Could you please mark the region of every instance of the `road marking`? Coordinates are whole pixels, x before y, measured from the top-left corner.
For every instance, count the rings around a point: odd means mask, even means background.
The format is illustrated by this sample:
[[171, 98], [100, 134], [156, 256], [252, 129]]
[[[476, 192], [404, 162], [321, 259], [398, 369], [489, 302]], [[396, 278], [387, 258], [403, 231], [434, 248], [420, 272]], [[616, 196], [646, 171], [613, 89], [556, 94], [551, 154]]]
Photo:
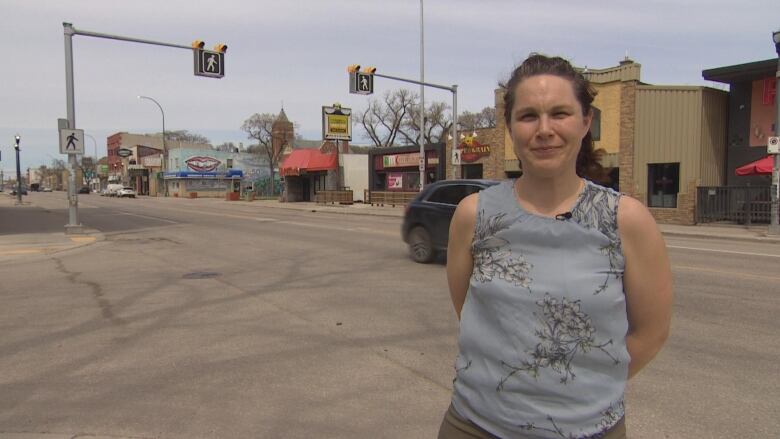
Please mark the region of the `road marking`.
[[142, 218], [150, 219], [158, 221], [167, 222], [173, 224], [179, 224], [179, 222], [163, 218], [139, 214], [132, 213], [124, 211], [119, 211], [120, 216], [121, 215], [134, 216]]
[[724, 253], [741, 255], [754, 256], [762, 256], [767, 257], [780, 258], [780, 255], [760, 253], [744, 252], [734, 251], [728, 250], [710, 249], [691, 247], [680, 246], [676, 246], [668, 245], [667, 248], [677, 249], [698, 251], [720, 253]]
[[688, 266], [673, 265], [672, 268], [675, 269], [680, 269], [694, 271], [699, 271], [729, 276], [748, 278], [764, 279], [769, 280], [780, 281], [780, 277], [759, 275], [719, 270]]
[[71, 241], [79, 243], [86, 243], [93, 242], [97, 239], [94, 237], [70, 237]]

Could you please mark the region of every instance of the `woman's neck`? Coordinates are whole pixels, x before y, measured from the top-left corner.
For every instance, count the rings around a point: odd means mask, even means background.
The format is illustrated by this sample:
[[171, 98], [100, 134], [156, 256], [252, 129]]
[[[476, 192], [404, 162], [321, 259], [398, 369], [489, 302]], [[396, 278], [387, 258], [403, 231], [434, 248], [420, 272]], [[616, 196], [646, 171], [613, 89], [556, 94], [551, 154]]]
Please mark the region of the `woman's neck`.
[[546, 216], [554, 216], [570, 209], [575, 202], [583, 188], [584, 180], [574, 173], [566, 176], [558, 176], [551, 178], [541, 178], [526, 174], [518, 178], [515, 185], [515, 192], [520, 202], [526, 210]]

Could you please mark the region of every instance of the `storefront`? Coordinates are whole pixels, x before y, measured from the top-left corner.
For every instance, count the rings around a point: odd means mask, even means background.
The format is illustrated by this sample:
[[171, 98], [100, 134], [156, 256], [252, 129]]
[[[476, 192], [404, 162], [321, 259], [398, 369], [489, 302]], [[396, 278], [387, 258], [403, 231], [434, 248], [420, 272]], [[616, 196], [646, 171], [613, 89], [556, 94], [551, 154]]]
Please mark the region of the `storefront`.
[[218, 198], [229, 197], [229, 194], [240, 193], [243, 174], [242, 170], [230, 169], [224, 172], [198, 172], [188, 171], [166, 172], [164, 175], [165, 186], [169, 196], [187, 198]]
[[[420, 181], [420, 149], [416, 146], [402, 147], [378, 148], [369, 152], [369, 186], [371, 191], [391, 191], [408, 192], [419, 191]], [[434, 144], [425, 146], [425, 181], [426, 185], [445, 178], [445, 160], [441, 160], [444, 156], [445, 144]]]
[[289, 202], [313, 201], [317, 192], [327, 190], [340, 190], [338, 159], [337, 153], [324, 153], [317, 149], [299, 149], [291, 151], [280, 167], [280, 174], [284, 179], [283, 186], [282, 201]]

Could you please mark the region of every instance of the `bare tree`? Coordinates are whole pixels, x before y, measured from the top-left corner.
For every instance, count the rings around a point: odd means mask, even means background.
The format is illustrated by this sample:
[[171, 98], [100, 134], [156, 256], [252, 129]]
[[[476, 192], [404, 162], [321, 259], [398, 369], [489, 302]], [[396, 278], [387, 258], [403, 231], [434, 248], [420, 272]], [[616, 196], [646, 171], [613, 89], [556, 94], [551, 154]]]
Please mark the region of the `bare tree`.
[[[283, 143], [287, 139], [281, 139], [280, 147], [274, 149], [274, 140], [273, 125], [276, 119], [276, 115], [269, 113], [255, 113], [242, 123], [241, 129], [247, 133], [249, 139], [257, 141], [258, 143], [247, 148], [247, 152], [254, 153], [258, 153], [267, 158], [270, 172], [271, 182], [274, 182], [275, 173], [274, 169], [277, 165], [285, 145]], [[271, 194], [273, 195], [275, 191], [275, 185], [271, 183]]]
[[[398, 145], [419, 145], [419, 96], [405, 88], [386, 92], [381, 100], [373, 98], [369, 100], [369, 105], [365, 110], [356, 113], [358, 120], [362, 126], [366, 136], [375, 146], [384, 147]], [[426, 127], [423, 138], [425, 143], [438, 143], [444, 140], [451, 125], [451, 116], [447, 114], [448, 106], [441, 102], [432, 102], [426, 109]]]
[[[210, 144], [210, 140], [206, 137], [202, 135], [195, 133], [191, 133], [187, 130], [183, 130], [171, 131], [166, 130], [165, 135], [166, 141], [178, 141], [187, 143], [191, 143]], [[160, 136], [162, 133], [155, 133], [154, 136]]]
[[213, 149], [217, 151], [228, 152], [239, 152], [239, 148], [232, 142], [224, 142], [221, 144], [213, 147]]
[[464, 112], [459, 115], [458, 120], [463, 130], [470, 131], [481, 128], [491, 128], [496, 126], [496, 118], [495, 109], [491, 107], [485, 107], [480, 112], [474, 113], [467, 111]]

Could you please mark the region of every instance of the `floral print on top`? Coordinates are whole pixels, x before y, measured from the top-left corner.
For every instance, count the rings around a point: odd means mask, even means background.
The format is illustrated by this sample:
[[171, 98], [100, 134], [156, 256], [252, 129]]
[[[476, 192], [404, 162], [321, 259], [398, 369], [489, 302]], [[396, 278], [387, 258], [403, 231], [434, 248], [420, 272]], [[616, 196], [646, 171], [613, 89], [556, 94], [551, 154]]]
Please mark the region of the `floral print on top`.
[[563, 221], [531, 214], [523, 209], [516, 200], [513, 179], [480, 192], [476, 227], [472, 248], [474, 267], [461, 316], [461, 330], [452, 404], [459, 413], [489, 432], [501, 437], [576, 438], [600, 437], [624, 416], [623, 397], [629, 361], [625, 338], [628, 328], [622, 282], [624, 262], [617, 224], [618, 193], [588, 182], [572, 210], [572, 218]]

